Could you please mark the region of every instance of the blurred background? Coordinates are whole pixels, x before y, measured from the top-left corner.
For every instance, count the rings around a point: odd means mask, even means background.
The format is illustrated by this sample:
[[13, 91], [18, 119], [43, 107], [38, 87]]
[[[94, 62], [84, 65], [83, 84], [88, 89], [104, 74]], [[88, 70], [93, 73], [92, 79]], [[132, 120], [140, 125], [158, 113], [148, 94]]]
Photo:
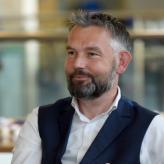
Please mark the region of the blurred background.
[[120, 87], [123, 95], [133, 99], [152, 110], [164, 111], [164, 23], [164, 0], [107, 0], [31, 0], [0, 0], [0, 152], [10, 152], [12, 148], [20, 128], [26, 116], [34, 108], [40, 105], [51, 103], [58, 99], [69, 95], [67, 89], [65, 79], [63, 66], [65, 58], [65, 47], [67, 32], [67, 18], [72, 12], [79, 9], [96, 10], [102, 10], [111, 14], [119, 18], [127, 27], [132, 36], [133, 44], [133, 60], [126, 74], [121, 77]]

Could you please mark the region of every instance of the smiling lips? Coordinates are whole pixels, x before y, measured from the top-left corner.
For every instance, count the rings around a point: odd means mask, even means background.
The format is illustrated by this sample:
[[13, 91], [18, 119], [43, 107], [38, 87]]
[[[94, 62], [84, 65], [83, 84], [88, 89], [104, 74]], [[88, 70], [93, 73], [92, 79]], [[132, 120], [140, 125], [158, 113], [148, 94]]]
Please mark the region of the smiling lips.
[[72, 77], [73, 80], [78, 81], [84, 81], [90, 78], [89, 76], [85, 75], [76, 75]]

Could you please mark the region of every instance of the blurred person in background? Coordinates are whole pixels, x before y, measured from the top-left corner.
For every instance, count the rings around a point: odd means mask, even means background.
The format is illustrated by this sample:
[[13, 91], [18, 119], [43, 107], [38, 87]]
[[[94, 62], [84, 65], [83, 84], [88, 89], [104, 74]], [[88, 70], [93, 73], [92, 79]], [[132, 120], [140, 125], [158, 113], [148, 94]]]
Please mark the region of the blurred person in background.
[[71, 97], [61, 99], [53, 104], [42, 106], [34, 110], [28, 117], [21, 131], [14, 150], [12, 164], [79, 164], [102, 164], [106, 163], [123, 164], [164, 164], [164, 142], [163, 138], [164, 134], [164, 118], [159, 114], [146, 109], [137, 103], [122, 96], [121, 91], [118, 84], [119, 78], [125, 71], [132, 58], [131, 51], [131, 42], [129, 34], [123, 24], [115, 18], [105, 13], [95, 13], [83, 11], [72, 14], [70, 29], [67, 42], [67, 57], [65, 63], [65, 72]]

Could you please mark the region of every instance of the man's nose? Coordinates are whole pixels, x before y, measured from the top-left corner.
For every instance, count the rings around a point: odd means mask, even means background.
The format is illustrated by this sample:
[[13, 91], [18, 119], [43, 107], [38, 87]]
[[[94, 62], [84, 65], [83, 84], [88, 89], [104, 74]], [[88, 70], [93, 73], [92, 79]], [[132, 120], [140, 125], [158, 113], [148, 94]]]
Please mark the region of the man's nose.
[[77, 68], [85, 68], [87, 64], [87, 59], [82, 55], [77, 55], [74, 62], [74, 67]]

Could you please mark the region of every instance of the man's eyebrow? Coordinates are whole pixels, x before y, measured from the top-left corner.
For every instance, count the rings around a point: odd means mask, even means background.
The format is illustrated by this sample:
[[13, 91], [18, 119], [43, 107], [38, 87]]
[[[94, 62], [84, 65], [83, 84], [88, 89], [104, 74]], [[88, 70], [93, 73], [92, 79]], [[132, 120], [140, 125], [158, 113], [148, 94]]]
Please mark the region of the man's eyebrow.
[[101, 52], [101, 49], [98, 47], [94, 46], [92, 47], [86, 47], [86, 50], [89, 50]]
[[[90, 51], [96, 51], [101, 53], [102, 52], [100, 48], [96, 46], [89, 46], [85, 48], [85, 50]], [[76, 49], [68, 45], [66, 46], [66, 50], [71, 50], [69, 49], [75, 50], [76, 50]]]
[[66, 50], [71, 49], [75, 49], [71, 47], [72, 46], [67, 45], [66, 48]]

